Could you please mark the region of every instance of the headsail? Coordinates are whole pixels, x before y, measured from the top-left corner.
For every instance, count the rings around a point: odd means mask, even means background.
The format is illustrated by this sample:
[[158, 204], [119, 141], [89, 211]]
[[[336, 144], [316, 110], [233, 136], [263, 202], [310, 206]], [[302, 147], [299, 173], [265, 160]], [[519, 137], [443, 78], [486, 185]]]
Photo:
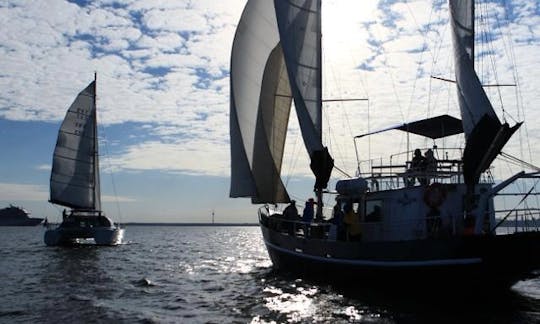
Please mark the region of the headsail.
[[54, 151], [50, 183], [50, 202], [77, 209], [101, 210], [100, 193], [98, 151], [95, 98], [96, 90], [96, 81], [92, 81], [84, 90], [80, 92], [75, 100], [69, 108], [59, 130], [56, 146]]
[[487, 169], [509, 139], [521, 124], [510, 127], [507, 123], [501, 124], [488, 98], [474, 69], [474, 0], [449, 0], [449, 6], [454, 52], [456, 80], [460, 110], [466, 139], [466, 145], [463, 158], [465, 182], [469, 185], [475, 185], [479, 180], [480, 174]]
[[289, 77], [296, 110], [304, 142], [311, 159], [310, 167], [316, 177], [315, 189], [321, 189], [326, 188], [333, 166], [333, 160], [328, 151], [322, 144], [322, 60], [321, 37], [321, 0], [316, 0], [274, 0], [281, 42]]
[[231, 88], [230, 130], [231, 140], [231, 197], [252, 197], [253, 203], [268, 203], [286, 202], [290, 200], [280, 177], [283, 154], [292, 98], [295, 100], [295, 105], [306, 147], [312, 157], [314, 152], [322, 151], [321, 131], [320, 1], [301, 0], [283, 1], [249, 0], [245, 8], [237, 29], [232, 49], [230, 82]]

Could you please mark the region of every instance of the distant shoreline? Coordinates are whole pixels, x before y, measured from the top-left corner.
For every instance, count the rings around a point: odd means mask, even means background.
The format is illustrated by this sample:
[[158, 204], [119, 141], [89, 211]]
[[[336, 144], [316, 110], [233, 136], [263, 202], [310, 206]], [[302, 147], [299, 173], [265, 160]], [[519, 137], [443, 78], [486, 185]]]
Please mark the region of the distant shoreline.
[[126, 226], [189, 226], [196, 227], [194, 226], [215, 227], [230, 227], [257, 226], [260, 224], [256, 223], [151, 223], [131, 222], [121, 223], [121, 225]]

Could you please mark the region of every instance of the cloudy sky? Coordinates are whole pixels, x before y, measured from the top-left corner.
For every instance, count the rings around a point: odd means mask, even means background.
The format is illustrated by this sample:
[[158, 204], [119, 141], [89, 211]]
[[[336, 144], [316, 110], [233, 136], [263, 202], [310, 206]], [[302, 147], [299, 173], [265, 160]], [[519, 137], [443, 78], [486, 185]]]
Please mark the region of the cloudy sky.
[[[113, 219], [123, 221], [206, 222], [214, 209], [217, 221], [256, 221], [256, 208], [246, 199], [229, 199], [229, 67], [232, 38], [246, 0], [158, 1], [154, 0], [48, 1], [7, 0], [0, 3], [0, 191], [0, 207], [11, 203], [27, 207], [36, 216], [57, 219], [61, 208], [47, 203], [51, 160], [59, 125], [74, 97], [98, 74], [98, 105], [104, 209]], [[329, 103], [324, 108], [325, 141], [340, 167], [352, 176], [357, 168], [352, 137], [378, 128], [445, 113], [459, 117], [453, 83], [434, 80], [431, 76], [454, 79], [445, 0], [421, 1], [328, 0], [323, 2], [324, 94], [325, 99], [369, 98], [368, 102]], [[510, 122], [525, 120], [525, 127], [509, 144], [508, 151], [530, 161], [539, 157], [534, 144], [538, 136], [540, 113], [536, 107], [540, 101], [540, 6], [537, 1], [519, 0], [515, 1], [489, 1], [476, 8], [483, 18], [476, 26], [484, 28], [476, 38], [488, 40], [487, 45], [477, 46], [477, 68], [484, 84], [517, 84], [521, 87], [490, 88], [489, 93], [499, 117]], [[282, 175], [293, 196], [301, 200], [309, 196], [313, 184], [295, 119], [292, 115]], [[398, 133], [387, 133], [359, 143], [361, 159], [376, 158], [392, 148], [396, 153], [406, 151], [405, 137]], [[443, 145], [458, 146], [462, 144], [462, 138], [449, 138]], [[416, 145], [433, 145], [421, 139], [414, 139]]]

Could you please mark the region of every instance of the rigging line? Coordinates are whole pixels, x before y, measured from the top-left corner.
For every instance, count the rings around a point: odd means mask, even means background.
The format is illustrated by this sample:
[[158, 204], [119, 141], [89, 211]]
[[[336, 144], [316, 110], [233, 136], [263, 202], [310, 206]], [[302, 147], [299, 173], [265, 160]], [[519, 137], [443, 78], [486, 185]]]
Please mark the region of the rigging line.
[[[406, 1], [406, 5], [409, 12], [412, 17], [420, 35], [424, 35], [423, 40], [423, 44], [422, 49], [420, 54], [420, 58], [417, 63], [417, 72], [414, 80], [409, 102], [409, 106], [407, 108], [407, 116], [409, 116], [413, 103], [414, 99], [414, 95], [416, 90], [416, 86], [419, 78], [418, 73], [421, 69], [423, 60], [424, 53], [427, 51], [431, 53], [427, 45], [426, 37], [427, 39], [427, 33], [423, 33], [419, 25], [414, 14], [409, 5], [408, 1]], [[431, 7], [430, 16], [429, 21], [431, 21], [431, 16], [433, 12], [433, 7]], [[428, 118], [429, 116], [429, 104], [428, 106]]]
[[[330, 99], [326, 100], [323, 100], [323, 102], [339, 102], [340, 111], [343, 112], [342, 116], [345, 116], [346, 126], [349, 131], [349, 135], [352, 136], [353, 132], [352, 131], [348, 110], [345, 108], [341, 102], [346, 101], [363, 101], [368, 99], [360, 98], [359, 99], [341, 100], [334, 100]], [[333, 69], [331, 64], [327, 64], [324, 66], [328, 66], [330, 70], [330, 74], [332, 78], [334, 83], [338, 85], [337, 90], [341, 97], [343, 88], [341, 84], [341, 78], [336, 77], [336, 71]], [[341, 149], [339, 144], [339, 140], [335, 140], [336, 152], [339, 154], [341, 161], [345, 161], [345, 155]], [[325, 113], [325, 117], [327, 121], [329, 133], [327, 134], [334, 134], [330, 132], [330, 128], [329, 115]], [[332, 135], [330, 135], [329, 138], [331, 140]]]
[[[401, 116], [401, 120], [404, 122], [406, 121], [402, 108], [395, 83], [396, 83], [390, 70], [388, 67], [388, 55], [383, 45], [378, 47], [381, 49], [382, 57], [381, 63], [383, 64], [385, 72], [389, 77], [392, 85], [393, 93], [396, 99], [397, 105], [395, 105], [399, 108], [399, 112]], [[376, 36], [373, 38], [378, 39], [383, 39], [380, 37], [375, 37], [379, 35], [372, 35], [371, 32], [369, 36]], [[375, 33], [372, 34], [376, 34], [376, 31]]]
[[[483, 84], [480, 86], [485, 87], [516, 87], [516, 84]], [[429, 78], [456, 84], [455, 83], [457, 82], [454, 80], [453, 80], [446, 78], [445, 78], [432, 75]]]
[[[500, 157], [501, 161], [503, 161], [510, 165], [510, 164], [519, 167], [523, 167], [523, 165], [517, 161], [515, 161], [511, 159], [504, 157]], [[508, 172], [512, 173], [512, 169], [508, 165]]]
[[[123, 219], [120, 207], [114, 176], [112, 170], [113, 170], [111, 161], [110, 156], [110, 154], [107, 140], [104, 140], [104, 145], [107, 157], [106, 160], [110, 171], [109, 173], [111, 178], [111, 182], [115, 199], [116, 209], [117, 207], [117, 212], [119, 216], [120, 223], [123, 223]], [[105, 129], [103, 125], [98, 124], [100, 128], [102, 136], [106, 139], [105, 133]]]
[[349, 178], [353, 178], [350, 175], [335, 165], [334, 164], [334, 168], [345, 176]]
[[[442, 37], [438, 37], [439, 45], [435, 47], [433, 51], [428, 47], [428, 51], [431, 55], [432, 60], [431, 61], [431, 71], [434, 71], [436, 65], [437, 59], [442, 47]], [[431, 108], [432, 100], [432, 81], [430, 78], [428, 86], [428, 100], [426, 108], [426, 114], [428, 114]], [[430, 25], [433, 20], [434, 6], [432, 6], [431, 9], [429, 19]], [[448, 24], [444, 24], [443, 36], [445, 34], [446, 30]], [[429, 39], [428, 38], [428, 32], [420, 33], [425, 35], [425, 39]], [[439, 10], [438, 21], [441, 17], [441, 12]], [[434, 32], [440, 35], [435, 29]], [[427, 47], [427, 41], [425, 40], [424, 41]], [[431, 44], [432, 42], [430, 39], [429, 41]]]
[[369, 99], [367, 98], [349, 98], [345, 99], [323, 99], [322, 102], [341, 102], [358, 101], [369, 101]]
[[[427, 41], [426, 40], [428, 36], [428, 32], [427, 31], [423, 31], [416, 18], [414, 14], [414, 12], [411, 8], [409, 4], [409, 1], [406, 0], [405, 3], [408, 10], [416, 26], [417, 30], [420, 35], [423, 35], [424, 45], [423, 43], [424, 48], [422, 50], [422, 55], [426, 50], [430, 54], [433, 59], [434, 55], [431, 51], [427, 45]], [[431, 23], [432, 19], [433, 11], [434, 6], [431, 6], [431, 8], [428, 21]]]
[[[490, 52], [495, 53], [495, 49], [493, 43], [487, 39], [488, 35], [492, 35], [492, 31], [487, 22], [486, 25], [486, 47], [488, 48], [488, 52]], [[489, 55], [489, 59], [492, 66], [492, 67], [494, 78], [497, 84], [499, 83], [499, 79], [496, 67], [496, 63], [495, 60], [494, 55]], [[497, 92], [501, 106], [501, 107], [503, 114], [503, 119], [506, 120], [506, 115], [509, 115], [504, 106], [503, 98], [502, 96], [501, 89], [497, 87]], [[486, 22], [489, 17], [488, 13], [487, 12], [487, 7], [486, 10]]]
[[504, 152], [500, 152], [501, 156], [502, 156], [526, 166], [530, 168], [535, 170], [540, 171], [540, 167], [539, 167], [527, 162], [520, 159]]
[[[511, 28], [507, 28], [507, 34], [508, 44], [510, 60], [513, 68], [512, 69], [514, 80], [517, 85], [515, 92], [517, 108], [518, 120], [526, 120], [526, 111], [524, 106], [523, 108], [523, 99], [522, 94], [520, 90], [520, 81], [516, 58], [514, 48], [512, 45], [512, 32]], [[524, 126], [525, 137], [525, 141], [528, 147], [529, 159], [532, 160], [532, 153], [531, 144], [529, 139], [527, 123]], [[509, 26], [510, 18], [508, 15], [509, 10], [507, 1], [503, 0], [504, 8], [505, 19]], [[523, 159], [524, 152], [523, 151], [523, 143], [522, 128], [520, 128], [520, 153]], [[520, 113], [522, 113], [522, 118], [520, 118]], [[496, 23], [499, 23], [498, 19]]]
[[[489, 20], [491, 17], [489, 13], [488, 7], [485, 2], [481, 7], [484, 13], [482, 15], [482, 24], [485, 31], [483, 34], [484, 38], [485, 46], [487, 48], [486, 53], [496, 53], [493, 42], [488, 38], [494, 33], [490, 27]], [[503, 119], [505, 122], [508, 115], [512, 120], [516, 121], [513, 117], [505, 108], [502, 93], [500, 88], [497, 88], [497, 93], [501, 107], [503, 115]], [[488, 55], [489, 61], [491, 64], [492, 73], [496, 83], [499, 84], [499, 79], [497, 71], [496, 66], [494, 55]], [[499, 21], [494, 14], [493, 17], [497, 24], [498, 30], [501, 30], [501, 25], [500, 27]], [[504, 39], [502, 33], [500, 35], [503, 40], [504, 45]], [[490, 74], [488, 69], [487, 75]]]
[[540, 180], [539, 178], [527, 193], [515, 206], [514, 208], [507, 213], [503, 219], [501, 219], [491, 231], [492, 231], [493, 234], [495, 230], [506, 220], [521, 203], [528, 197], [535, 188], [538, 183]]
[[290, 179], [291, 179], [293, 171], [295, 170], [298, 159], [300, 154], [297, 154], [297, 147], [298, 139], [300, 136], [300, 131], [294, 138], [294, 140], [292, 154], [289, 160], [289, 167], [287, 173], [287, 175], [285, 181], [285, 187], [287, 187]]

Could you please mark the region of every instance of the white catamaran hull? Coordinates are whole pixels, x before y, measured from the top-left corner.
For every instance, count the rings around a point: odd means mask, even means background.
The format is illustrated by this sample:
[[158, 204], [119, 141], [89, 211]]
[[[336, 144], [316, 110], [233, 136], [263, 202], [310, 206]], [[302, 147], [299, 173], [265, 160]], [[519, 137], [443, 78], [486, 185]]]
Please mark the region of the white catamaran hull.
[[97, 227], [87, 229], [83, 228], [65, 228], [59, 227], [57, 228], [48, 230], [45, 232], [44, 241], [47, 246], [54, 246], [75, 244], [82, 239], [94, 239], [95, 244], [100, 245], [107, 245], [114, 246], [122, 243], [124, 233], [124, 229], [119, 228]]

